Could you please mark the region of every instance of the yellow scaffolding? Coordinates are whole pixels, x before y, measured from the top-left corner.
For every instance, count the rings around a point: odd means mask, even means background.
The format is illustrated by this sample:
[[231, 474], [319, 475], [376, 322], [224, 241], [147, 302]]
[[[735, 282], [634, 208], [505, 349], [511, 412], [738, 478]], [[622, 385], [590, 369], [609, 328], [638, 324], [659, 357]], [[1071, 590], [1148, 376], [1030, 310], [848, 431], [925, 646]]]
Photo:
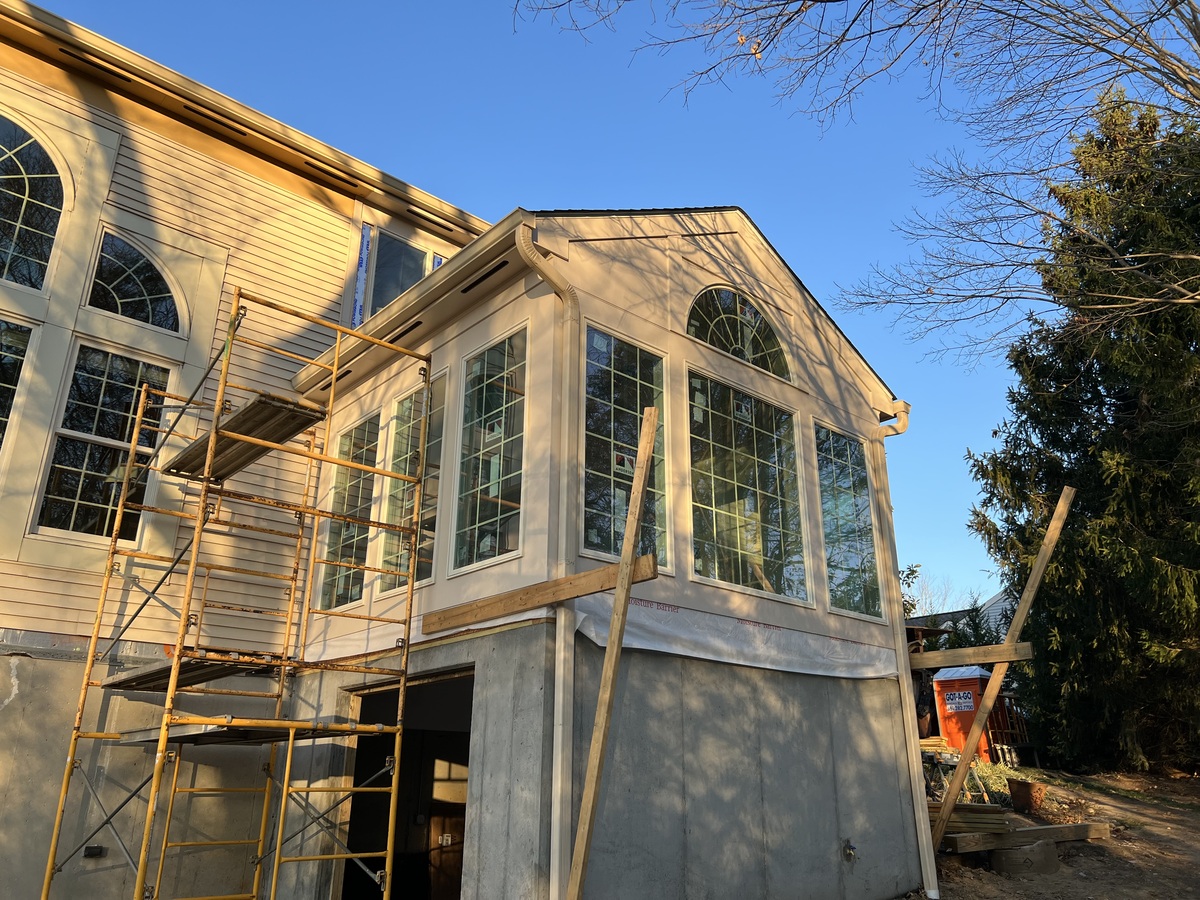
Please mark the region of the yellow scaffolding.
[[[257, 900], [265, 886], [276, 900], [281, 864], [303, 861], [346, 860], [361, 866], [379, 883], [383, 900], [391, 897], [409, 638], [420, 533], [430, 377], [429, 358], [285, 305], [238, 290], [234, 294], [224, 344], [191, 396], [185, 398], [142, 386], [125, 465], [112, 477], [122, 482], [65, 767], [41, 897], [49, 900], [55, 875], [101, 831], [110, 828], [135, 876], [132, 898], [162, 898], [164, 868], [171, 853], [242, 848], [254, 870], [248, 892], [202, 895], [206, 898]], [[421, 364], [419, 438], [405, 473], [330, 455], [330, 424], [347, 340], [371, 343]], [[286, 700], [288, 676], [309, 669], [383, 676], [398, 689], [396, 725], [287, 718]], [[384, 769], [355, 787], [341, 788], [292, 784], [297, 743], [383, 733], [393, 735], [394, 747]], [[321, 465], [341, 467], [408, 484], [412, 518], [407, 524], [371, 520], [317, 507], [315, 500]], [[186, 572], [177, 607], [178, 627], [167, 661], [100, 679], [96, 671], [151, 601], [166, 602], [158, 595], [174, 572]], [[365, 656], [307, 659], [304, 651], [311, 621], [334, 615], [402, 626], [399, 666], [370, 665]], [[404, 578], [402, 614], [385, 618], [318, 607], [313, 598], [318, 564]], [[184, 748], [191, 745], [242, 746], [259, 744], [269, 747], [264, 782], [258, 787], [199, 786], [179, 783]], [[110, 811], [82, 766], [80, 751], [82, 742], [155, 744], [153, 770]], [[323, 405], [233, 381], [233, 361], [239, 347], [281, 356], [291, 365], [315, 365], [327, 371], [329, 396]], [[390, 569], [316, 557], [316, 524], [325, 519], [402, 535], [404, 568]], [[174, 838], [180, 797], [248, 795], [258, 803], [253, 837]], [[94, 695], [123, 691], [153, 692], [162, 696], [159, 726], [141, 734], [84, 726]], [[253, 308], [271, 310], [332, 335], [332, 351], [315, 360], [238, 333]], [[367, 851], [350, 850], [330, 814], [357, 795], [388, 793], [390, 813], [385, 846]], [[213, 529], [273, 538], [288, 548], [285, 571], [225, 564], [206, 558], [201, 550]], [[231, 488], [224, 482], [269, 453], [288, 454], [302, 460], [305, 474], [296, 498], [282, 499]], [[205, 613], [272, 617], [282, 622], [277, 646], [224, 646], [205, 639]], [[129, 515], [173, 517], [192, 524], [191, 535], [173, 555], [139, 550], [121, 538], [122, 521]], [[71, 782], [81, 780], [104, 819], [71, 851], [60, 853]], [[215, 575], [276, 583], [285, 593], [280, 608], [267, 609], [224, 599], [211, 583]], [[269, 702], [270, 714], [193, 715], [177, 709], [177, 698], [185, 692]], [[182, 511], [132, 500], [151, 473], [190, 484]], [[145, 819], [136, 853], [126, 845], [112, 822], [128, 803], [144, 796]], [[270, 508], [294, 517], [294, 528], [242, 521], [232, 510], [245, 506]], [[121, 573], [122, 558], [164, 566], [159, 582], [149, 589]], [[287, 853], [290, 843], [315, 827], [335, 853]], [[271, 690], [212, 686], [212, 682], [240, 673], [271, 676]], [[145, 596], [133, 612], [113, 611], [115, 593], [133, 588]], [[158, 461], [169, 439], [188, 443], [165, 463]], [[185, 434], [187, 416], [197, 416], [202, 426]], [[172, 408], [177, 413], [169, 426], [163, 424]], [[109, 704], [102, 704], [99, 720], [104, 722]], [[247, 401], [232, 412], [235, 397]]]

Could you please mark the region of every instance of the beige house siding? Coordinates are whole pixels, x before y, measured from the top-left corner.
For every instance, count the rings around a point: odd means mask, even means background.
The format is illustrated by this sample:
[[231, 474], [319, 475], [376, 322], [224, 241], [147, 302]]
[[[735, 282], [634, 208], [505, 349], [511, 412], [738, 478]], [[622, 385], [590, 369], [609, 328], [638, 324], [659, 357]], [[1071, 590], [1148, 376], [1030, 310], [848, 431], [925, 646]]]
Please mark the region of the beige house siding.
[[[329, 192], [216, 140], [29, 57], [20, 56], [21, 73], [0, 69], [0, 112], [27, 126], [56, 162], [68, 198], [43, 292], [0, 283], [0, 315], [35, 329], [0, 463], [0, 499], [7, 513], [0, 527], [0, 617], [8, 627], [68, 634], [89, 632], [108, 539], [36, 529], [41, 493], [75, 345], [81, 340], [170, 367], [170, 391], [186, 396], [223, 344], [235, 287], [338, 322], [352, 293], [363, 206], [347, 197], [331, 203]], [[101, 235], [106, 229], [129, 238], [151, 251], [175, 290], [182, 321], [180, 338], [83, 307]], [[213, 574], [202, 588], [212, 599], [261, 612], [208, 611], [203, 618], [204, 635], [215, 643], [233, 647], [273, 647], [285, 623], [269, 613], [283, 606], [284, 581]], [[282, 538], [219, 530], [204, 541], [204, 561], [286, 575], [292, 570], [295, 546]], [[299, 355], [314, 356], [329, 344], [329, 334], [264, 308], [255, 308], [239, 333]], [[276, 455], [231, 479], [228, 486], [274, 499], [299, 500], [307, 474], [304, 462]], [[182, 569], [174, 573], [126, 636], [156, 642], [172, 639], [178, 622], [170, 610], [185, 580]], [[297, 364], [252, 350], [238, 355], [231, 380], [287, 394]], [[143, 525], [139, 548], [169, 556], [184, 546], [191, 533], [191, 523], [156, 517], [153, 527]], [[230, 506], [240, 522], [283, 530], [295, 528], [295, 518], [287, 511]], [[148, 588], [160, 578], [162, 564], [126, 560], [122, 569]], [[178, 509], [181, 484], [166, 480], [150, 488], [157, 504]], [[447, 256], [455, 249], [441, 238], [402, 225], [396, 230]], [[371, 221], [390, 223], [387, 213], [371, 211]], [[129, 609], [145, 596], [131, 587]], [[213, 400], [211, 385], [201, 399]]]

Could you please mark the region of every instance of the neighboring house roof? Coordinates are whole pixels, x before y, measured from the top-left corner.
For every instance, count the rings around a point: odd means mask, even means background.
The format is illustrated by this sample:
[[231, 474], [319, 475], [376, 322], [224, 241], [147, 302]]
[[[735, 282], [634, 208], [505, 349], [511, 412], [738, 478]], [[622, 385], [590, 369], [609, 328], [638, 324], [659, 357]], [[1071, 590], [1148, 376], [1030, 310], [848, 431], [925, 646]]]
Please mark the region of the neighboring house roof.
[[[941, 612], [928, 615], [912, 617], [906, 620], [906, 624], [912, 626], [924, 626], [957, 629], [971, 612], [971, 607]], [[998, 627], [1004, 623], [1006, 611], [1012, 600], [1011, 594], [1006, 590], [1002, 590], [978, 605], [985, 623]]]

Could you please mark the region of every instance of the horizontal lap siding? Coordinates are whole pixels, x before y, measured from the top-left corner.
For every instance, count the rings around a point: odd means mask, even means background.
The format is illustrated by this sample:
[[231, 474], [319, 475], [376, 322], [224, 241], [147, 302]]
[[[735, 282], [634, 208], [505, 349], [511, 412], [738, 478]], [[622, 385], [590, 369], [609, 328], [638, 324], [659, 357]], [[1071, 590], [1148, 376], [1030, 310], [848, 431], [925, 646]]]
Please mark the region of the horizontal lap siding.
[[[106, 200], [112, 206], [229, 250], [220, 296], [187, 297], [193, 321], [216, 320], [210, 359], [222, 348], [235, 288], [336, 322], [356, 229], [345, 216], [142, 128], [64, 99], [60, 106], [122, 133], [122, 141]], [[25, 565], [0, 560], [0, 602], [10, 627], [69, 634], [90, 633], [101, 582], [102, 560], [93, 571]], [[207, 600], [257, 610], [253, 612], [203, 610], [203, 642], [219, 646], [279, 650], [287, 621], [264, 611], [285, 611], [288, 582], [214, 572], [208, 578]], [[287, 575], [292, 571], [296, 548], [292, 539], [222, 527], [205, 537], [200, 561]], [[331, 344], [332, 333], [252, 303], [239, 334], [310, 358]], [[274, 453], [226, 482], [234, 490], [300, 504], [307, 477], [307, 461]], [[230, 380], [289, 396], [291, 378], [300, 363], [241, 345], [235, 351]], [[187, 560], [159, 591], [160, 600], [151, 600], [126, 638], [174, 643]], [[237, 522], [287, 531], [297, 528], [295, 516], [284, 510], [227, 502], [225, 509]], [[146, 595], [124, 584], [112, 590], [103, 630], [108, 635]], [[173, 538], [177, 551], [185, 546], [193, 529], [189, 521], [148, 515], [147, 526]], [[150, 587], [160, 578], [161, 566], [122, 559], [123, 570], [139, 573], [142, 585]], [[188, 423], [187, 430], [202, 434], [211, 415], [206, 413]], [[215, 379], [209, 379], [199, 397], [210, 402], [215, 399]], [[198, 576], [192, 609], [198, 612], [204, 579]], [[245, 392], [229, 397], [236, 408], [248, 400]], [[199, 487], [193, 483], [184, 489], [194, 502]], [[301, 563], [299, 585], [303, 587], [307, 558]]]

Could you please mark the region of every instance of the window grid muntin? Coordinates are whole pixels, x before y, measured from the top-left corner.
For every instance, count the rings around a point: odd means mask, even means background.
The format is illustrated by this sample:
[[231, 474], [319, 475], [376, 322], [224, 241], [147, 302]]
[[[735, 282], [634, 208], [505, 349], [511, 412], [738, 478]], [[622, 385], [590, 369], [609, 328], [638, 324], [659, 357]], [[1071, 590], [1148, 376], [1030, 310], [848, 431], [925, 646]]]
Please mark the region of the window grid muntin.
[[[430, 396], [426, 430], [425, 473], [422, 481], [421, 530], [417, 561], [416, 582], [432, 578], [433, 551], [435, 538], [445, 411], [446, 376], [442, 375], [432, 380], [429, 388]], [[392, 444], [391, 470], [416, 475], [416, 451], [420, 437], [420, 400], [423, 390], [418, 390], [397, 402]], [[395, 524], [411, 525], [415, 490], [414, 484], [392, 479], [386, 503], [386, 521]], [[405, 545], [409, 536], [390, 531], [385, 533], [382, 568], [408, 572], [409, 561]], [[394, 590], [406, 584], [408, 576], [401, 574], [382, 574], [380, 591]]]
[[754, 366], [786, 380], [790, 380], [789, 367], [777, 334], [769, 321], [747, 297], [729, 288], [709, 288], [696, 297], [689, 313], [687, 331], [689, 335]]
[[[362, 600], [366, 570], [371, 528], [366, 523], [334, 518], [330, 521], [326, 548], [321, 607], [333, 608]], [[331, 511], [336, 516], [347, 516], [368, 520], [372, 519], [376, 474], [350, 467], [337, 465]], [[379, 414], [374, 414], [339, 436], [337, 458], [373, 467], [377, 467], [379, 436]]]
[[519, 550], [525, 406], [526, 330], [521, 330], [466, 360], [462, 430], [455, 535], [455, 568], [461, 568], [509, 554]]
[[[86, 345], [80, 345], [58, 436], [55, 443], [38, 518], [39, 526], [97, 535], [111, 534], [121, 483], [115, 476], [127, 462], [129, 443], [136, 417], [136, 403], [143, 382], [155, 389], [166, 390], [169, 374], [167, 368]], [[160, 404], [147, 405], [138, 446], [153, 448], [161, 418]], [[141, 513], [127, 508], [122, 519], [120, 539], [135, 539]], [[137, 504], [144, 498], [145, 484], [140, 482], [132, 490], [127, 502]]]
[[647, 502], [643, 512], [638, 554], [655, 554], [660, 566], [667, 566], [667, 512], [664, 474], [665, 470], [663, 359], [657, 355], [589, 325], [586, 338], [584, 480], [584, 549], [614, 555], [621, 551], [643, 408], [654, 405], [661, 413], [647, 483]]
[[64, 204], [62, 182], [54, 163], [41, 145], [24, 128], [0, 115], [0, 278], [35, 289], [43, 288], [54, 241]]
[[702, 374], [689, 372], [689, 405], [693, 532], [693, 572], [697, 576], [806, 602], [807, 595], [797, 451], [793, 413]]
[[30, 327], [0, 319], [0, 447], [2, 447], [7, 427], [11, 414], [32, 330]]
[[817, 423], [815, 427], [818, 473], [825, 545], [827, 574], [831, 608], [877, 618], [883, 618], [875, 546], [870, 487], [864, 443]]
[[138, 248], [114, 234], [105, 233], [88, 301], [90, 306], [104, 310], [174, 332], [179, 331], [179, 318], [173, 295], [167, 282], [153, 262]]

